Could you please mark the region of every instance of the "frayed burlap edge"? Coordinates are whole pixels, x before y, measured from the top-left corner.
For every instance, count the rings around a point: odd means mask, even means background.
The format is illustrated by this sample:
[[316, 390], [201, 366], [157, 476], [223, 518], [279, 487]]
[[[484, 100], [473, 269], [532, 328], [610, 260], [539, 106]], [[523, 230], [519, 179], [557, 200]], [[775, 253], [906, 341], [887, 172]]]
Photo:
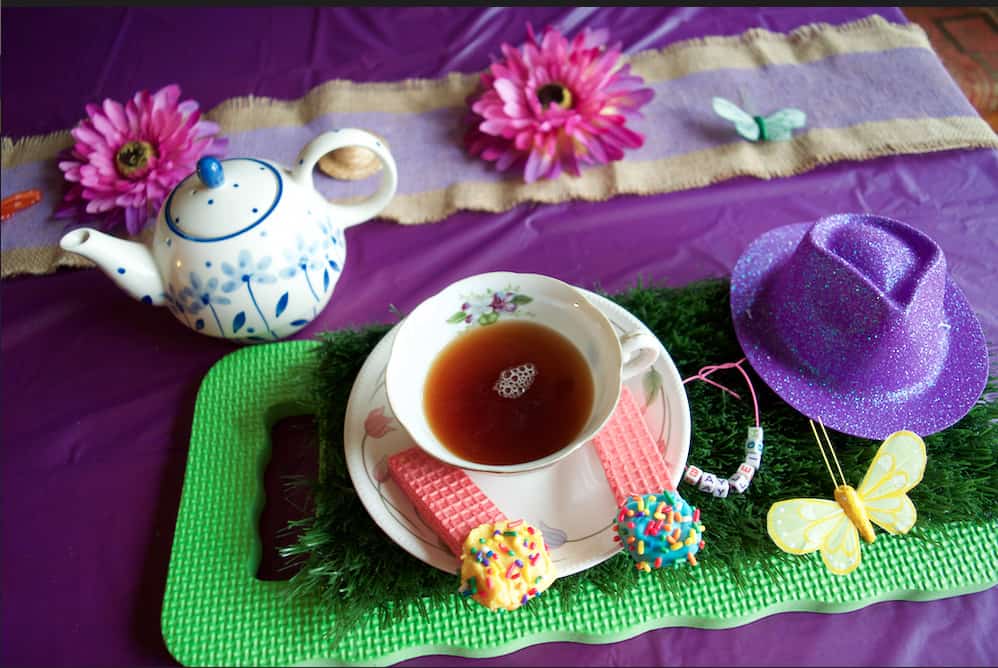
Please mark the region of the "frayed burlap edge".
[[3, 251], [0, 260], [2, 267], [2, 279], [27, 274], [45, 274], [52, 273], [61, 268], [90, 268], [95, 267], [94, 263], [74, 253], [65, 252], [57, 245], [39, 247], [17, 248]]
[[[700, 72], [726, 68], [749, 69], [772, 65], [808, 63], [835, 55], [883, 51], [901, 48], [931, 48], [924, 31], [915, 24], [892, 24], [876, 14], [859, 20], [837, 26], [824, 23], [808, 24], [786, 34], [755, 28], [734, 36], [712, 36], [681, 41], [661, 49], [644, 51], [627, 58], [634, 71], [650, 83], [677, 78]], [[453, 73], [438, 79], [408, 79], [396, 82], [357, 83], [344, 80], [332, 80], [315, 87], [300, 99], [288, 100], [249, 96], [237, 97], [224, 101], [205, 114], [206, 118], [219, 123], [223, 134], [273, 127], [304, 125], [323, 115], [333, 113], [416, 113], [463, 106], [479, 81], [479, 74]], [[3, 168], [8, 169], [29, 162], [51, 159], [61, 150], [72, 145], [68, 129], [47, 135], [33, 136], [14, 141], [6, 136], [0, 140]]]
[[[982, 118], [958, 116], [943, 118], [899, 119], [865, 123], [838, 129], [814, 129], [798, 134], [791, 141], [756, 143], [741, 141], [673, 157], [650, 161], [622, 161], [584, 170], [579, 178], [563, 175], [557, 179], [525, 184], [517, 178], [499, 182], [461, 182], [443, 189], [413, 194], [397, 194], [379, 217], [407, 225], [439, 221], [460, 210], [498, 213], [527, 202], [560, 203], [572, 200], [603, 201], [619, 195], [653, 195], [701, 187], [740, 176], [770, 179], [802, 174], [818, 166], [848, 160], [859, 161], [892, 155], [918, 154], [956, 149], [989, 148], [998, 150], [998, 136]], [[62, 266], [93, 266], [54, 246], [4, 251], [2, 255], [2, 278], [25, 273], [48, 273]], [[333, 200], [342, 204], [352, 200]]]
[[622, 161], [584, 170], [579, 178], [564, 175], [554, 180], [525, 184], [518, 179], [500, 182], [462, 182], [436, 191], [396, 195], [380, 216], [404, 224], [414, 224], [438, 221], [459, 210], [502, 212], [524, 202], [561, 203], [571, 200], [602, 201], [618, 195], [653, 195], [701, 187], [740, 176], [770, 179], [801, 174], [821, 165], [848, 160], [858, 161], [891, 155], [917, 154], [955, 149], [998, 148], [998, 137], [986, 122], [978, 117], [949, 117], [945, 118], [901, 119], [865, 123], [841, 129], [814, 129], [798, 134], [791, 141], [758, 143], [742, 141], [672, 157], [650, 161]]

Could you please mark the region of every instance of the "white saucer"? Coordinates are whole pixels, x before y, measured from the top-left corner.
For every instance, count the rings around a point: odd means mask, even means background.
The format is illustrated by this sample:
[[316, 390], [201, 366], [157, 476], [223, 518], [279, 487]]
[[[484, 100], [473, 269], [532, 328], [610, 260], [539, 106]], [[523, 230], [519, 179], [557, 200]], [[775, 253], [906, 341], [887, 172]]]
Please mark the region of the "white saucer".
[[[593, 566], [614, 555], [620, 549], [609, 529], [617, 508], [593, 445], [588, 443], [560, 462], [544, 469], [513, 475], [467, 471], [469, 476], [509, 518], [522, 518], [542, 530], [560, 576], [566, 576]], [[347, 406], [344, 437], [346, 465], [359, 497], [376, 524], [402, 548], [428, 564], [448, 572], [458, 572], [459, 561], [417, 514], [412, 504], [388, 476], [386, 464], [387, 456], [416, 445], [391, 414], [385, 394], [385, 371], [397, 326], [385, 335], [370, 354], [357, 377]], [[650, 432], [663, 448], [674, 486], [678, 486], [687, 460], [691, 429], [689, 405], [677, 368], [662, 344], [659, 358], [648, 372], [625, 383], [642, 406]], [[609, 300], [583, 289], [585, 296], [605, 314], [618, 332], [649, 329], [629, 312]]]

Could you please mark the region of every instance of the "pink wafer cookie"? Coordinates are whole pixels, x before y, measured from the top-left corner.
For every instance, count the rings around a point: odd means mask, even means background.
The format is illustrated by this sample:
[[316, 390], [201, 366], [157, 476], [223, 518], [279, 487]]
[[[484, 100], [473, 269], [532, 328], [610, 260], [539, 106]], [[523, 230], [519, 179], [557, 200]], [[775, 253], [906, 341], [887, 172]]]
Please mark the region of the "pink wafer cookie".
[[675, 491], [664, 456], [648, 429], [637, 403], [628, 389], [624, 387], [614, 412], [606, 424], [594, 438], [593, 442], [618, 505], [622, 505], [634, 494], [656, 493], [665, 490]]
[[461, 556], [463, 543], [471, 531], [482, 524], [499, 522], [507, 518], [462, 469], [440, 462], [417, 447], [413, 447], [388, 457], [388, 467], [391, 477], [413, 503], [417, 511], [456, 556]]

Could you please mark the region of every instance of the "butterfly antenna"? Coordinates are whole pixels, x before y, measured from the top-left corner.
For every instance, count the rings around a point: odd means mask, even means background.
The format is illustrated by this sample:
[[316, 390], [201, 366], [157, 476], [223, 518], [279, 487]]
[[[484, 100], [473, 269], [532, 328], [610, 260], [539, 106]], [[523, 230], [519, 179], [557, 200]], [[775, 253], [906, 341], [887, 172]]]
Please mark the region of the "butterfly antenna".
[[819, 417], [818, 421], [828, 446], [829, 450], [836, 465], [836, 467], [843, 482], [843, 484], [847, 484], [845, 477], [838, 460], [835, 452], [831, 444], [823, 423]]
[[739, 106], [744, 110], [748, 111], [748, 101], [746, 98], [744, 86], [740, 85], [738, 86], [739, 102]]
[[814, 421], [809, 419], [810, 425], [827, 469], [836, 489], [839, 485], [836, 480], [828, 459], [825, 453], [823, 445], [815, 427]]

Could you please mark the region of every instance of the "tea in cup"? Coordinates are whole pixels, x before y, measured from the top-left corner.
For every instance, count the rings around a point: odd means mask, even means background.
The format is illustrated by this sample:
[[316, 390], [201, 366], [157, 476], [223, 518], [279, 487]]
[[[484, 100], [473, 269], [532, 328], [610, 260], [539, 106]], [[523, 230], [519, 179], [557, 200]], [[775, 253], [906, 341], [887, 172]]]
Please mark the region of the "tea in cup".
[[496, 272], [471, 276], [454, 283], [416, 307], [398, 327], [386, 371], [386, 395], [396, 418], [420, 448], [439, 460], [462, 468], [490, 472], [517, 473], [544, 467], [563, 459], [594, 436], [611, 416], [625, 380], [646, 370], [658, 357], [659, 343], [653, 335], [639, 331], [618, 335], [607, 318], [579, 290], [559, 280], [544, 275]]

